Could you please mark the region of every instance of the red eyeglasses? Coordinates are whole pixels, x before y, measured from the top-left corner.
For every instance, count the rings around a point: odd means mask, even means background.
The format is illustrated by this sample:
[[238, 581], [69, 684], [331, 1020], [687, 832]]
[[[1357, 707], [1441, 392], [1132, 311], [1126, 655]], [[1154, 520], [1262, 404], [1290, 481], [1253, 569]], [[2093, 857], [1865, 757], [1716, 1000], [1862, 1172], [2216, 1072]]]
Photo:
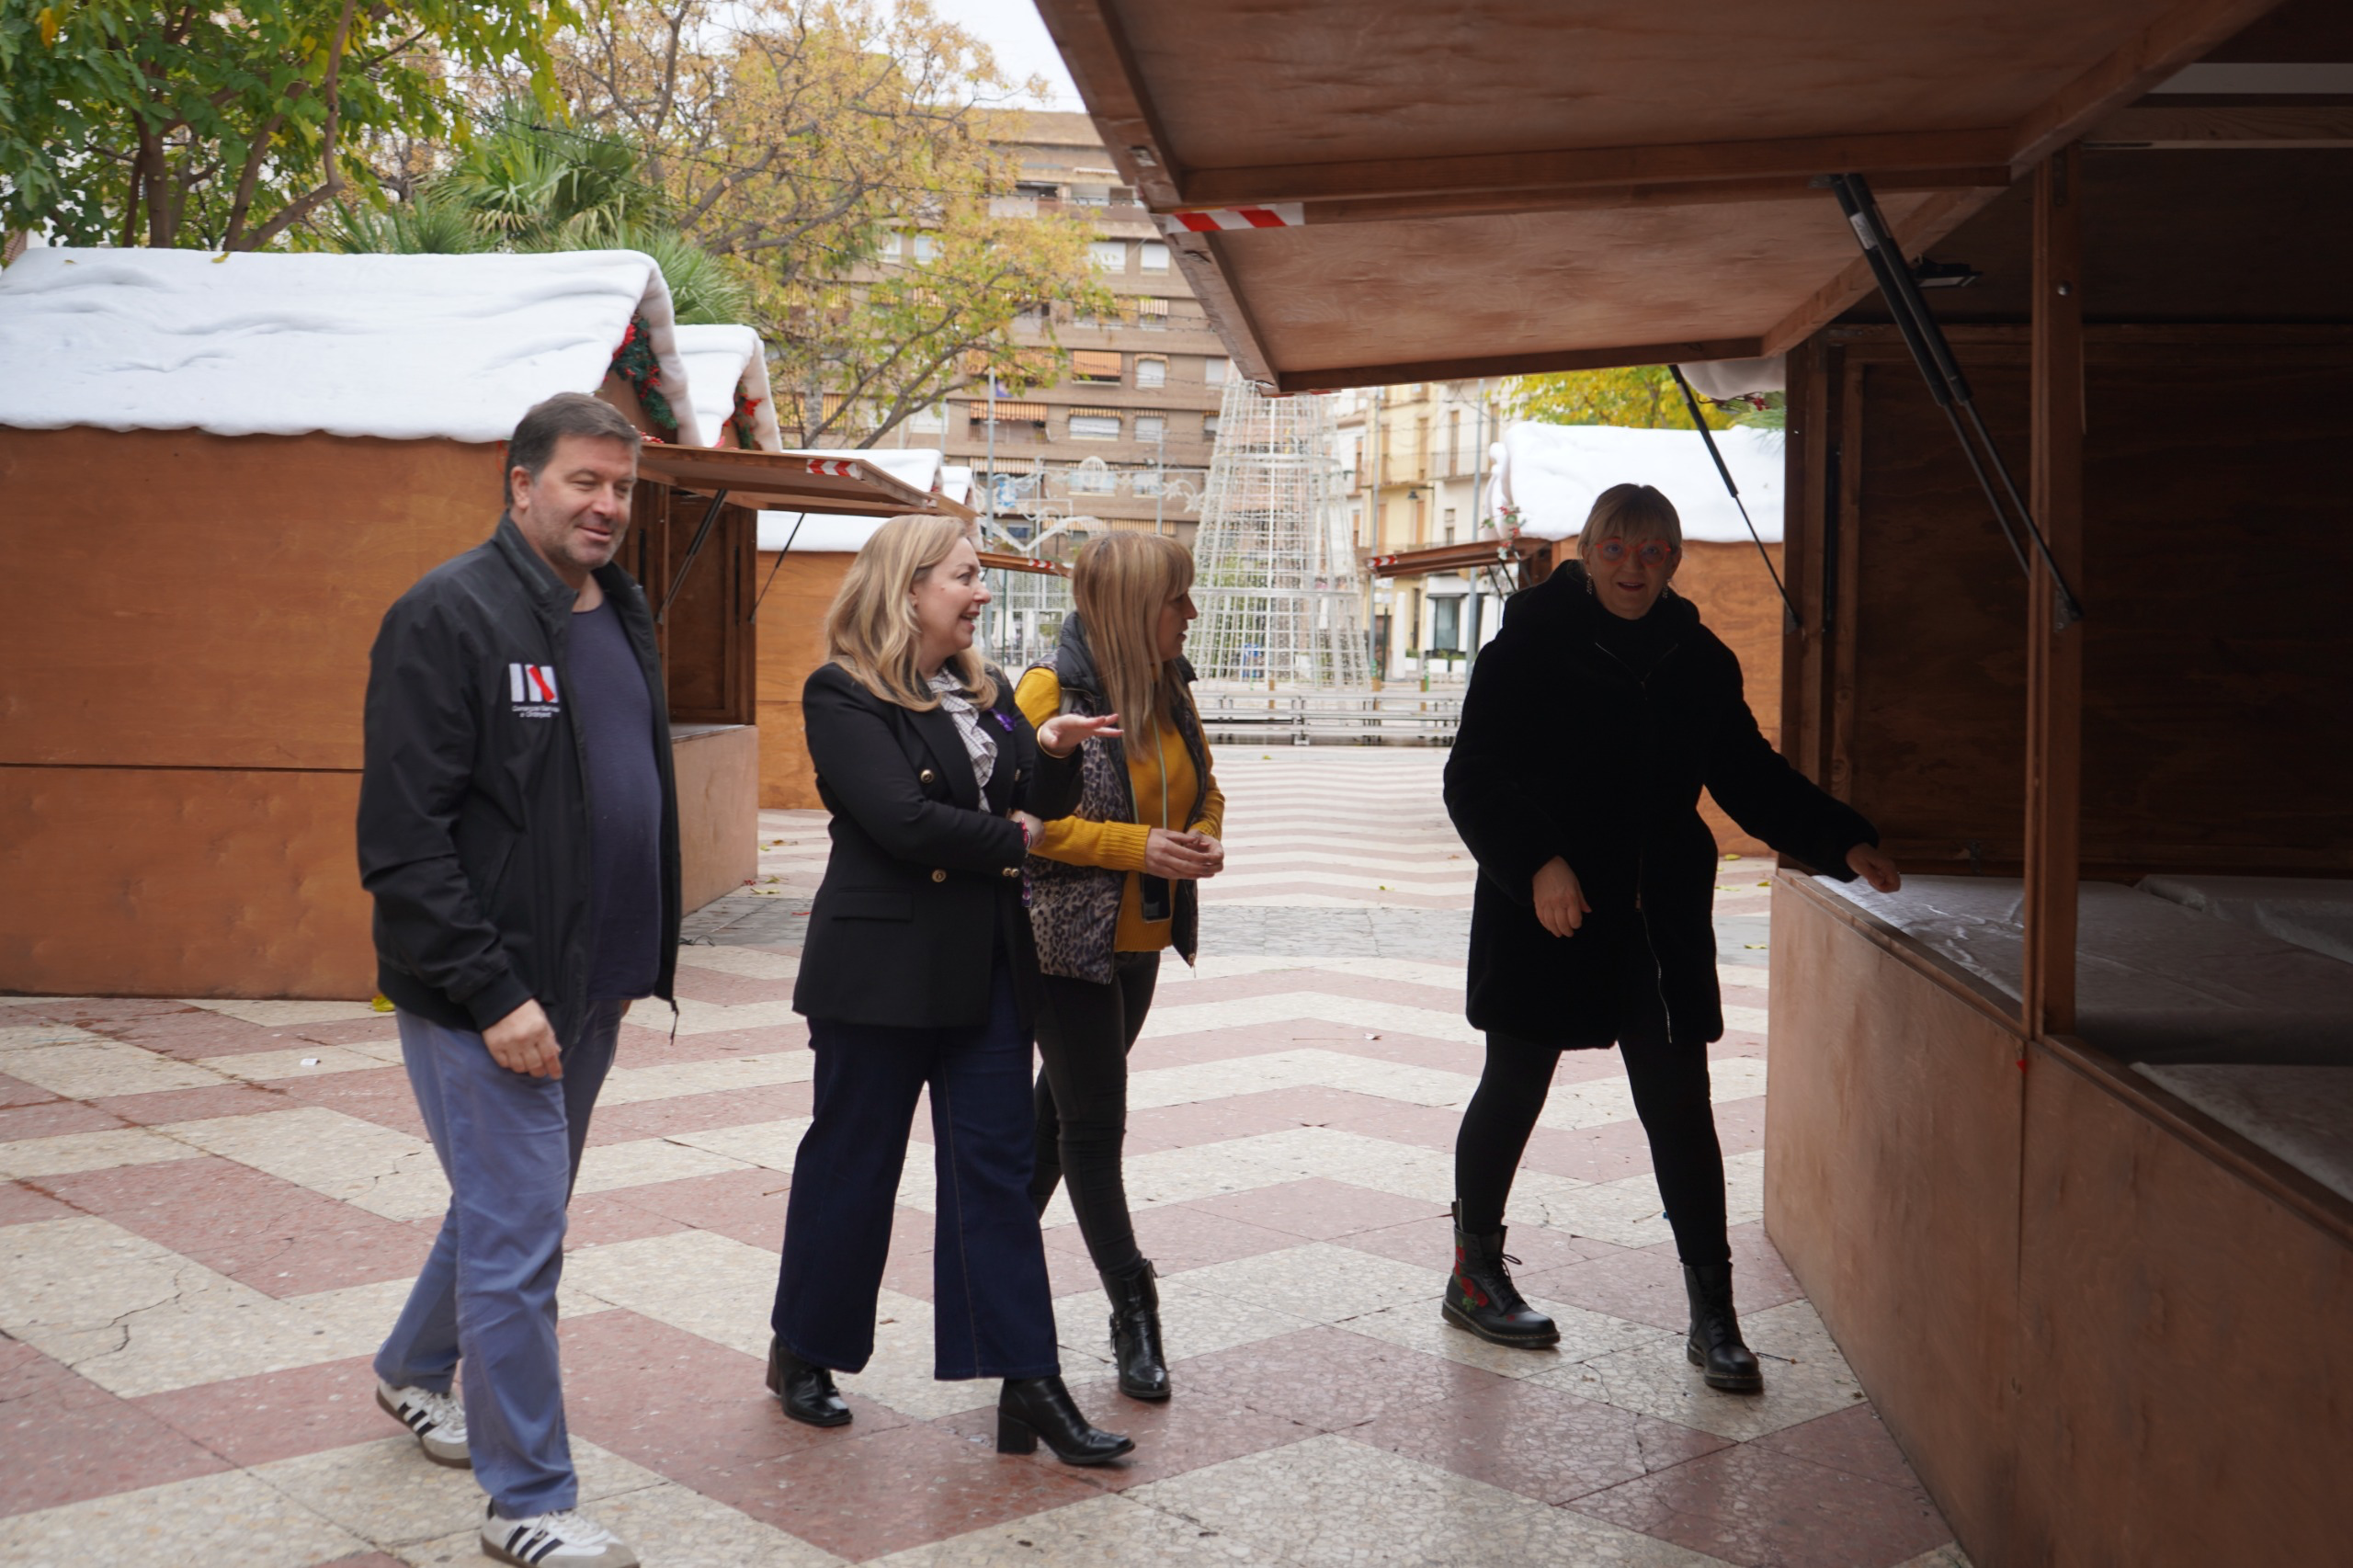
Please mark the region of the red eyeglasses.
[[1631, 553], [1638, 564], [1647, 568], [1657, 567], [1672, 560], [1678, 552], [1677, 546], [1662, 540], [1649, 539], [1631, 545], [1621, 538], [1608, 538], [1595, 545], [1595, 554], [1602, 561], [1614, 564], [1623, 560]]

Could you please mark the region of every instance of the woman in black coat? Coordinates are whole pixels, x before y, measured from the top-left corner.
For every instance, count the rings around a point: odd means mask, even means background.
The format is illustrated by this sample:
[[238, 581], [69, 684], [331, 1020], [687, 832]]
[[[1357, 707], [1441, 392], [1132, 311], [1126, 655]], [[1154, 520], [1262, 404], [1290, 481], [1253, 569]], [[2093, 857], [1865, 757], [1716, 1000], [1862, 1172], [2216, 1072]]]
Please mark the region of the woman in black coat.
[[1098, 1464], [1132, 1449], [1130, 1439], [1092, 1428], [1062, 1384], [1043, 1245], [1029, 1190], [1034, 1126], [1029, 1085], [1039, 971], [1022, 892], [1022, 864], [1042, 822], [1076, 805], [1080, 743], [1117, 733], [1116, 715], [1057, 717], [1034, 733], [1003, 678], [972, 650], [977, 615], [990, 597], [974, 549], [955, 519], [909, 515], [888, 521], [860, 551], [827, 618], [830, 660], [804, 686], [805, 731], [834, 843], [803, 950], [793, 1006], [808, 1017], [815, 1064], [813, 1120], [794, 1161], [767, 1381], [792, 1419], [826, 1427], [851, 1420], [832, 1375], [868, 1362], [896, 1196], [917, 1097], [928, 1089], [938, 1174], [935, 1255], [935, 1376], [943, 1380], [1001, 1377], [998, 1451], [1032, 1452], [1040, 1437], [1067, 1463]]
[[1737, 824], [1781, 852], [1844, 881], [1859, 874], [1884, 892], [1900, 881], [1870, 824], [1793, 770], [1765, 741], [1745, 700], [1738, 660], [1667, 585], [1681, 555], [1680, 519], [1655, 488], [1621, 483], [1598, 497], [1580, 540], [1581, 560], [1510, 601], [1502, 631], [1479, 656], [1444, 781], [1449, 813], [1479, 865], [1469, 956], [1468, 1019], [1488, 1035], [1485, 1067], [1457, 1138], [1456, 1266], [1442, 1307], [1449, 1322], [1497, 1344], [1540, 1346], [1558, 1341], [1556, 1326], [1520, 1298], [1503, 1260], [1505, 1201], [1563, 1050], [1620, 1046], [1685, 1275], [1692, 1316], [1688, 1353], [1711, 1386], [1748, 1392], [1763, 1387], [1756, 1359], [1741, 1340], [1733, 1303], [1722, 1165], [1709, 1096], [1707, 1046], [1723, 1034], [1711, 910], [1718, 849], [1697, 808], [1703, 785]]

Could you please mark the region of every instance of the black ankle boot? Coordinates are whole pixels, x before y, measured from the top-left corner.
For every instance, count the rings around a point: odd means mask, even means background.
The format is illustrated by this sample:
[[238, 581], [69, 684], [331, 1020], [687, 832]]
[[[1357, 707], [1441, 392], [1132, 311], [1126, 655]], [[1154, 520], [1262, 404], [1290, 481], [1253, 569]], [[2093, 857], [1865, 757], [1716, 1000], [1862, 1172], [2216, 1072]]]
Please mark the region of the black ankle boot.
[[1758, 1360], [1743, 1341], [1734, 1311], [1731, 1263], [1683, 1267], [1691, 1316], [1686, 1353], [1691, 1363], [1702, 1369], [1704, 1383], [1718, 1390], [1741, 1392], [1761, 1392], [1764, 1385]]
[[1137, 1400], [1154, 1401], [1168, 1399], [1171, 1390], [1163, 1346], [1154, 1270], [1148, 1259], [1125, 1277], [1101, 1276], [1110, 1304], [1109, 1331], [1120, 1392]]
[[1033, 1453], [1040, 1437], [1062, 1462], [1074, 1465], [1098, 1465], [1131, 1452], [1135, 1446], [1130, 1437], [1093, 1428], [1077, 1408], [1060, 1376], [1005, 1381], [998, 1408], [996, 1451], [1003, 1455]]
[[779, 1398], [786, 1415], [795, 1421], [819, 1427], [837, 1426], [851, 1422], [852, 1412], [836, 1390], [831, 1369], [802, 1360], [778, 1338], [772, 1338], [766, 1387]]
[[1449, 1322], [1482, 1338], [1505, 1346], [1535, 1348], [1557, 1344], [1560, 1333], [1552, 1319], [1529, 1307], [1511, 1279], [1506, 1265], [1516, 1261], [1503, 1253], [1505, 1229], [1476, 1236], [1461, 1229], [1459, 1202], [1454, 1208], [1455, 1267], [1443, 1299], [1442, 1313]]

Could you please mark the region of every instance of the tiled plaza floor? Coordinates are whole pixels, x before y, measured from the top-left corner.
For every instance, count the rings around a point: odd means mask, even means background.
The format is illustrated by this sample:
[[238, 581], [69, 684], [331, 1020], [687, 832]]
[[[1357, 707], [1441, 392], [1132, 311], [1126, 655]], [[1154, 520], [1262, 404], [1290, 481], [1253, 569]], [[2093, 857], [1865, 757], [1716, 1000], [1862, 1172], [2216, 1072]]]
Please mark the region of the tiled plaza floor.
[[[1761, 1564], [1859, 1568], [1960, 1562], [1949, 1535], [1760, 1229], [1766, 1000], [1759, 863], [1728, 862], [1722, 879], [1729, 1034], [1713, 1068], [1745, 1322], [1768, 1371], [1763, 1397], [1712, 1394], [1683, 1360], [1681, 1282], [1615, 1053], [1568, 1057], [1515, 1195], [1511, 1242], [1528, 1293], [1563, 1322], [1557, 1352], [1500, 1351], [1441, 1324], [1452, 1131], [1481, 1058], [1461, 1012], [1462, 943], [1473, 871], [1438, 803], [1438, 752], [1226, 749], [1230, 869], [1207, 888], [1200, 970], [1171, 964], [1135, 1062], [1128, 1181], [1145, 1249], [1159, 1262], [1176, 1397], [1161, 1408], [1122, 1401], [1107, 1378], [1103, 1302], [1063, 1199], [1047, 1216], [1067, 1374], [1086, 1411], [1138, 1439], [1131, 1464], [1091, 1472], [992, 1452], [989, 1385], [929, 1380], [930, 1157], [919, 1141], [907, 1165], [875, 1364], [845, 1382], [858, 1419], [830, 1433], [788, 1424], [759, 1386], [784, 1198], [810, 1096], [805, 1029], [788, 1006], [799, 930], [825, 854], [817, 813], [767, 813], [760, 884], [698, 919], [680, 970], [681, 1017], [641, 1007], [599, 1108], [574, 1210], [563, 1301], [568, 1411], [587, 1506], [659, 1568], [791, 1568], [819, 1564]], [[368, 1360], [426, 1251], [446, 1194], [399, 1067], [392, 1021], [363, 1004], [0, 998], [0, 1564], [92, 1568], [166, 1563], [277, 1568], [473, 1562], [480, 1497], [467, 1474], [437, 1469], [373, 1406]]]

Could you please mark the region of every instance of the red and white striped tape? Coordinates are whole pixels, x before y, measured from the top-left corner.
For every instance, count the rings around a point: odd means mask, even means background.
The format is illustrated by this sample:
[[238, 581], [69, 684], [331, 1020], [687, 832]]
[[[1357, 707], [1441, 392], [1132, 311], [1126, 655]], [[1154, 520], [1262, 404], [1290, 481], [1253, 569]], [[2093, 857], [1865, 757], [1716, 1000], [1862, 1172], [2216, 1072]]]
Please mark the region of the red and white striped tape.
[[858, 462], [846, 460], [811, 460], [808, 464], [808, 472], [824, 476], [852, 478], [862, 478]]
[[1303, 226], [1303, 203], [1292, 202], [1247, 207], [1192, 210], [1160, 215], [1158, 220], [1165, 232], [1173, 234], [1189, 232], [1210, 232]]

